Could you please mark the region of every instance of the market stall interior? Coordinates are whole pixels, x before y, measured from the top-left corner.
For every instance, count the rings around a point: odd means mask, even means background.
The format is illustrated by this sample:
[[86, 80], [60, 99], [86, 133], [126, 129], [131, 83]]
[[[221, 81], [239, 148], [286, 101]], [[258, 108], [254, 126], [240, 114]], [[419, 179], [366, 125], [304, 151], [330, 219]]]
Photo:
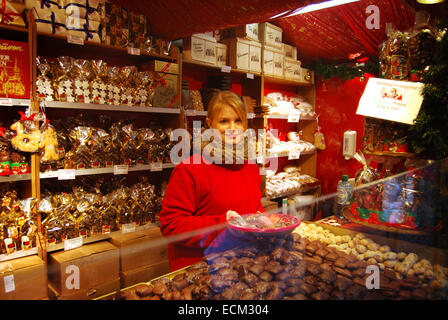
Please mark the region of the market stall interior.
[[[3, 0], [0, 10], [0, 268], [0, 299], [56, 299], [60, 300], [115, 299], [444, 299], [448, 298], [447, 132], [447, 1], [427, 4], [419, 0], [359, 0], [341, 1], [297, 0], [202, 1], [74, 0]], [[170, 176], [180, 161], [190, 156], [206, 122], [208, 105], [216, 92], [230, 90], [242, 98], [255, 147], [249, 159], [258, 165], [261, 177], [262, 203], [267, 213], [235, 217], [222, 224], [171, 237], [162, 236], [159, 215]], [[204, 255], [203, 259], [185, 268], [170, 273], [167, 244], [212, 232], [230, 232], [235, 239], [235, 248]], [[365, 269], [372, 267], [380, 273], [381, 290], [367, 286]], [[78, 274], [83, 274], [79, 283], [69, 282]]]

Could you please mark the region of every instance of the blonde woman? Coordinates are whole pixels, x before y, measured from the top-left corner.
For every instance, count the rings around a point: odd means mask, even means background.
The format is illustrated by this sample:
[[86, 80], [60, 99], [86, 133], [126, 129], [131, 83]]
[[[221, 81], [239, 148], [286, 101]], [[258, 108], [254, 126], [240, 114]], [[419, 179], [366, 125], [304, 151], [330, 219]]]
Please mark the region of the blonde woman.
[[[200, 260], [204, 255], [204, 251], [218, 245], [214, 239], [225, 229], [226, 213], [231, 210], [241, 214], [254, 213], [258, 211], [265, 211], [261, 204], [260, 179], [259, 169], [253, 161], [248, 160], [248, 152], [247, 143], [242, 143], [248, 126], [246, 112], [243, 102], [237, 95], [229, 91], [221, 91], [209, 102], [206, 125], [213, 133], [210, 140], [202, 143], [201, 153], [196, 153], [176, 166], [172, 173], [166, 190], [160, 215], [160, 227], [164, 237], [177, 236], [178, 240], [168, 245], [168, 252], [171, 271], [190, 265]], [[178, 237], [183, 234], [200, 230], [205, 231], [186, 238]], [[242, 145], [242, 152], [238, 151], [238, 145]], [[213, 231], [213, 226], [223, 226]]]

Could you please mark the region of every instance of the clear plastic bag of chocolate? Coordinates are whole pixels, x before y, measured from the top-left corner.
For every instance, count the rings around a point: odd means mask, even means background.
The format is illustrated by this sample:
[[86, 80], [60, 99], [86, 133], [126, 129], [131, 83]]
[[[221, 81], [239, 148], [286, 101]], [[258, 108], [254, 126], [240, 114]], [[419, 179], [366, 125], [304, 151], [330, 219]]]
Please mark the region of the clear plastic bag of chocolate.
[[134, 105], [137, 106], [151, 106], [149, 102], [150, 101], [149, 97], [151, 97], [153, 92], [152, 87], [152, 73], [147, 71], [138, 72], [135, 78], [136, 83], [134, 89], [134, 98], [135, 96]]
[[107, 100], [107, 94], [108, 96], [107, 87], [109, 81], [107, 73], [107, 63], [102, 60], [91, 60], [91, 66], [95, 75], [91, 83], [91, 90], [92, 88], [91, 95], [92, 103], [97, 104], [106, 104]]
[[79, 59], [73, 59], [74, 64], [72, 68], [72, 72], [71, 73], [74, 78], [75, 102], [82, 103], [92, 103], [91, 94], [91, 89], [90, 84], [93, 79], [95, 75], [92, 68], [91, 69], [91, 64], [89, 60]]
[[132, 123], [130, 123], [125, 125], [121, 128], [122, 134], [121, 157], [121, 163], [131, 166], [135, 166], [137, 162], [137, 151], [139, 144], [138, 138], [137, 131], [135, 131]]
[[40, 101], [54, 101], [55, 99], [54, 91], [51, 78], [50, 69], [51, 69], [50, 64], [46, 58], [39, 55], [36, 59], [37, 72], [38, 72], [36, 80], [36, 87], [38, 99]]
[[73, 80], [76, 76], [72, 75], [72, 70], [74, 63], [73, 58], [66, 56], [61, 56], [56, 58], [56, 62], [55, 67], [53, 72], [55, 76], [53, 79], [53, 84], [55, 92], [55, 100], [65, 102], [75, 102], [75, 88]]
[[101, 217], [100, 213], [95, 207], [95, 203], [101, 201], [101, 196], [94, 194], [84, 194], [82, 198], [78, 202], [76, 206], [76, 210], [73, 215], [76, 221], [77, 229], [77, 235], [84, 237], [89, 237], [93, 235], [101, 233]]
[[314, 144], [317, 149], [321, 150], [325, 150], [326, 148], [325, 139], [324, 134], [319, 130], [321, 129], [320, 126], [318, 126], [315, 133], [314, 134]]
[[20, 201], [22, 214], [18, 219], [17, 224], [19, 232], [20, 241], [19, 242], [19, 250], [28, 250], [36, 246], [37, 228], [36, 216], [32, 213], [37, 203], [37, 199], [32, 198], [28, 198]]
[[101, 209], [101, 233], [106, 234], [118, 230], [117, 217], [118, 210], [116, 201], [115, 200], [115, 192], [110, 193], [103, 196], [103, 206]]
[[110, 141], [110, 136], [105, 130], [99, 129], [95, 129], [92, 134], [90, 142], [90, 148], [92, 157], [90, 166], [93, 168], [103, 168], [107, 166], [108, 154], [104, 151], [106, 151], [106, 147]]
[[134, 222], [131, 207], [132, 206], [134, 201], [133, 200], [129, 198], [129, 189], [126, 187], [122, 187], [116, 190], [116, 200], [118, 203], [117, 208], [118, 206], [117, 217], [119, 225], [120, 229], [122, 225]]
[[88, 145], [87, 145], [91, 137], [93, 132], [93, 128], [89, 127], [75, 127], [70, 133], [70, 138], [75, 145], [74, 149], [70, 152], [70, 156], [73, 167], [77, 169], [82, 169], [90, 167], [91, 157], [91, 151]]
[[108, 84], [107, 85], [107, 104], [112, 105], [120, 105], [121, 97], [121, 75], [120, 68], [116, 66], [111, 66], [113, 67], [108, 67], [106, 73], [109, 80]]
[[134, 98], [135, 94], [134, 90], [135, 86], [135, 76], [137, 73], [137, 68], [134, 66], [125, 66], [120, 69], [121, 73], [122, 73], [121, 78], [120, 85], [121, 93], [120, 104], [127, 106], [134, 106]]

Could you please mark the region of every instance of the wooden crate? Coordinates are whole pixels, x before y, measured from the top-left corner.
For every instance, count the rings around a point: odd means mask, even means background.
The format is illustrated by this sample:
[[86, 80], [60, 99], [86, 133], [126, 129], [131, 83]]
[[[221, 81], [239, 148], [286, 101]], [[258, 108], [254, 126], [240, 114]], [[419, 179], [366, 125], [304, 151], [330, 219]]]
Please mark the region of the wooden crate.
[[280, 78], [284, 78], [284, 53], [280, 50], [276, 48], [264, 45], [262, 49], [262, 69], [264, 74], [268, 76], [278, 77]]
[[285, 53], [285, 58], [296, 60], [297, 60], [297, 48], [293, 46], [284, 43], [282, 44], [284, 55]]
[[216, 43], [216, 39], [200, 34], [195, 34], [190, 37], [183, 39], [183, 59], [189, 61], [195, 61], [212, 65], [216, 65], [216, 48], [215, 50]]
[[227, 45], [223, 43], [216, 43], [215, 47], [216, 49], [216, 66], [219, 67], [223, 67], [221, 66], [227, 65], [228, 61], [227, 56]]
[[297, 60], [292, 59], [285, 57], [284, 60], [284, 75], [285, 79], [290, 80], [294, 80], [299, 81], [302, 79], [302, 75], [301, 62]]
[[233, 28], [225, 29], [222, 34], [223, 38], [223, 39], [236, 38], [243, 38], [247, 40], [259, 41], [259, 24], [257, 23], [253, 23], [251, 24], [247, 24]]

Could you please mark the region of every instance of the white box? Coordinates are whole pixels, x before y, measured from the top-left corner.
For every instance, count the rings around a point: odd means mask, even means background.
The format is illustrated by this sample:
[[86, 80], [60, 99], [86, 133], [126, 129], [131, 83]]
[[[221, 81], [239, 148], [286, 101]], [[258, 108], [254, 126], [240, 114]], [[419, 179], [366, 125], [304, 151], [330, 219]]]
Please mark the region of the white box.
[[260, 42], [264, 44], [281, 50], [283, 49], [282, 36], [282, 30], [281, 28], [270, 23], [265, 22], [267, 23], [261, 23], [259, 24], [259, 28]]
[[250, 41], [249, 58], [249, 71], [254, 72], [261, 73], [261, 65], [262, 53], [261, 51], [262, 47], [260, 43], [255, 41]]
[[273, 74], [275, 77], [284, 78], [284, 56], [283, 52], [278, 52], [274, 51], [274, 65], [273, 70], [274, 74]]
[[290, 80], [301, 81], [302, 77], [301, 72], [302, 74], [301, 66], [301, 62], [297, 60], [292, 59], [285, 57], [284, 60], [284, 75], [285, 79]]
[[221, 41], [223, 43], [227, 45], [228, 55], [228, 62], [232, 69], [235, 69], [245, 71], [250, 71], [249, 59], [250, 41], [244, 39], [238, 38], [234, 38], [232, 39], [225, 39]]
[[285, 55], [285, 59], [286, 58], [297, 60], [297, 48], [293, 46], [286, 44], [283, 43], [282, 45], [283, 47], [283, 51]]
[[216, 66], [220, 67], [226, 65], [227, 65], [227, 45], [222, 43], [216, 43], [215, 47], [216, 49]]
[[203, 62], [212, 65], [216, 65], [216, 56], [215, 49], [216, 41], [215, 39], [203, 34], [195, 34], [190, 37], [183, 39], [183, 59], [190, 61], [194, 61]]

